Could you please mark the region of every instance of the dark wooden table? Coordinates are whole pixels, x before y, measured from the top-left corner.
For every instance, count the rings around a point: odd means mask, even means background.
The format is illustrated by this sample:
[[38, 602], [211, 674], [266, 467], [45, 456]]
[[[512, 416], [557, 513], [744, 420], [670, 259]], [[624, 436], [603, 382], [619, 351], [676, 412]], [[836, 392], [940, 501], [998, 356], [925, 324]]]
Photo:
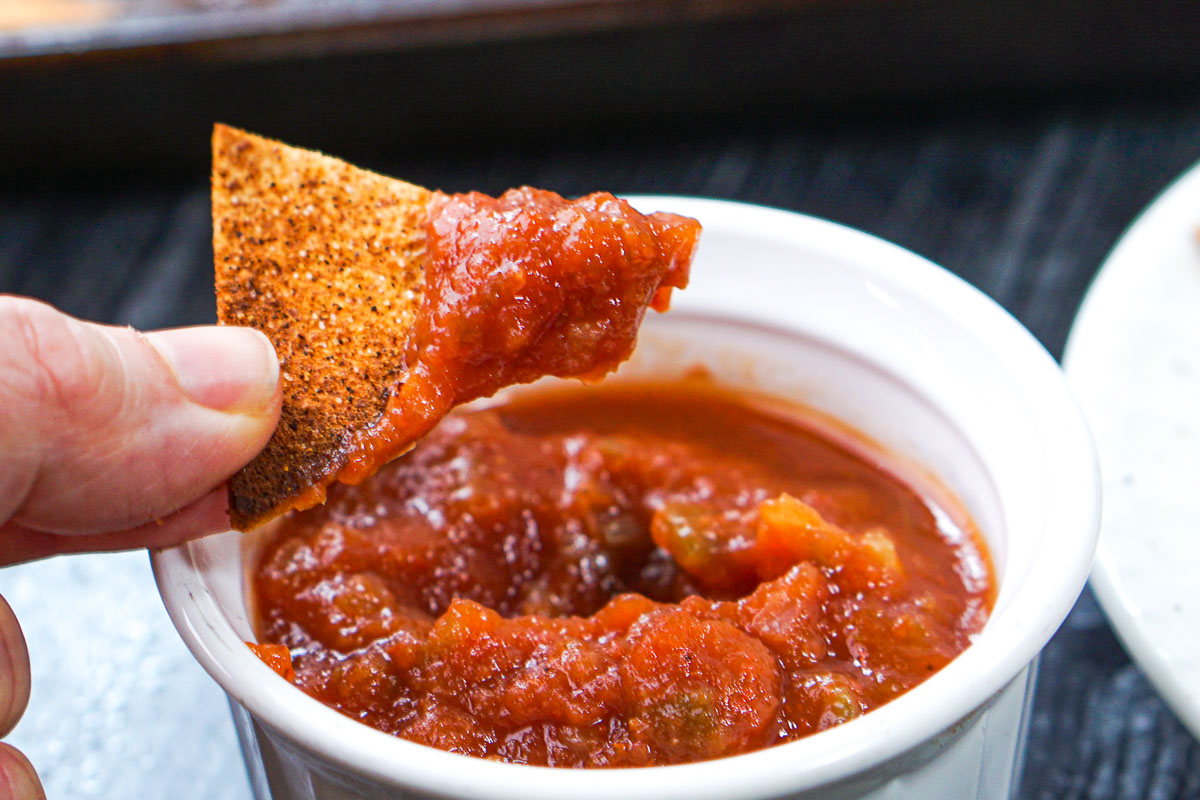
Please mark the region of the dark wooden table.
[[[447, 190], [478, 188], [494, 192], [525, 182], [575, 195], [599, 187], [621, 192], [699, 195], [773, 205], [831, 219], [887, 238], [930, 258], [981, 288], [1014, 314], [1058, 357], [1076, 308], [1101, 261], [1120, 233], [1172, 178], [1200, 158], [1200, 91], [1162, 88], [1150, 95], [1092, 93], [1084, 98], [1060, 94], [1007, 103], [984, 98], [878, 113], [723, 119], [716, 115], [654, 125], [571, 133], [556, 142], [521, 134], [464, 147], [345, 152], [368, 166]], [[25, 749], [41, 772], [52, 797], [248, 798], [249, 791], [221, 694], [190, 658], [171, 629], [152, 586], [144, 553], [111, 557], [77, 557], [0, 571], [0, 588], [24, 621], [34, 661], [34, 701], [11, 741]], [[210, 321], [214, 318], [206, 179], [200, 173], [50, 182], [25, 179], [0, 184], [0, 291], [36, 296], [81, 317], [148, 328]], [[1200, 798], [1200, 744], [1188, 735], [1124, 653], [1092, 595], [1087, 591], [1043, 655], [1021, 798], [1033, 799]]]

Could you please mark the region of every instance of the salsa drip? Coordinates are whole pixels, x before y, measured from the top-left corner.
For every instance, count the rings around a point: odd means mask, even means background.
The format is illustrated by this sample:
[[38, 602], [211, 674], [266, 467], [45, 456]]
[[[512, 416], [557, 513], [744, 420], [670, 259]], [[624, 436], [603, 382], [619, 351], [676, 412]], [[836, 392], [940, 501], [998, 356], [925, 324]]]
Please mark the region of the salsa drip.
[[986, 622], [993, 594], [989, 560], [976, 534], [940, 523], [927, 502], [883, 469], [826, 438], [795, 414], [704, 385], [679, 382], [542, 392], [491, 409], [457, 412], [369, 483], [332, 489], [327, 506], [287, 518], [264, 551], [253, 579], [262, 645], [257, 650], [305, 692], [353, 718], [387, 732], [442, 749], [517, 763], [578, 767], [638, 766], [708, 760], [796, 739], [855, 718], [923, 681], [962, 651]]
[[549, 191], [522, 186], [495, 198], [478, 192], [450, 195], [434, 192], [427, 209], [425, 285], [420, 310], [406, 346], [406, 380], [390, 398], [380, 421], [358, 434], [348, 461], [335, 478], [353, 484], [372, 474], [383, 463], [408, 449], [453, 407], [491, 394], [508, 385], [531, 382], [545, 376], [598, 378], [617, 368], [632, 352], [646, 308], [667, 311], [672, 288], [685, 288], [701, 228], [697, 220], [663, 211], [643, 216], [625, 201], [605, 192], [569, 200]]

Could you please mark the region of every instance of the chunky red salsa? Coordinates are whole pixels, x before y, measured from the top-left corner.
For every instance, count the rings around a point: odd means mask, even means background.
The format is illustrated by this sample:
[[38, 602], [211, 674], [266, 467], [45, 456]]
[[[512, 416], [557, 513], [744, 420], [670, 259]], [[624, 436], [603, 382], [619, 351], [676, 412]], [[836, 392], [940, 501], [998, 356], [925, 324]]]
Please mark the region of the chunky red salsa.
[[289, 653], [297, 687], [339, 711], [378, 729], [445, 750], [521, 763], [578, 767], [670, 764], [725, 756], [795, 739], [855, 718], [921, 682], [962, 651], [986, 622], [993, 594], [989, 560], [979, 540], [881, 467], [828, 438], [795, 410], [693, 381], [664, 384], [624, 384], [530, 394], [490, 409], [455, 412], [405, 456], [362, 485], [333, 487], [326, 506], [285, 519], [262, 554], [253, 579], [262, 642], [283, 675]]
[[508, 385], [531, 382], [546, 375], [597, 378], [617, 368], [631, 353], [646, 308], [667, 311], [672, 288], [685, 288], [701, 228], [697, 220], [665, 212], [643, 215], [610, 193], [595, 193], [571, 201], [549, 191], [523, 187], [494, 198], [478, 192], [452, 195], [433, 193], [424, 225], [427, 236], [425, 287], [420, 311], [407, 343], [408, 374], [377, 423], [360, 433], [337, 479], [353, 484], [374, 473], [378, 466], [407, 449], [455, 406], [491, 394]]

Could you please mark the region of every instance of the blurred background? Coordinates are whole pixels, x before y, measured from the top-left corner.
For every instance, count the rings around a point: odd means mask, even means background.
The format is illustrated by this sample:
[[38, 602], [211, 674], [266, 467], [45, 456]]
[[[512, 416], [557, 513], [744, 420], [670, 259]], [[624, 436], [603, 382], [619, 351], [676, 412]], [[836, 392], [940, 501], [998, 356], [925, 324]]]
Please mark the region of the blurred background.
[[[0, 0], [0, 291], [36, 296], [84, 318], [145, 328], [211, 322], [214, 314], [207, 174], [211, 125], [219, 120], [449, 192], [533, 184], [573, 196], [589, 191], [701, 195], [773, 205], [834, 220], [898, 242], [962, 276], [1008, 308], [1059, 358], [1077, 305], [1108, 250], [1144, 206], [1200, 156], [1200, 3], [1186, 0], [476, 0]], [[11, 741], [31, 756], [52, 797], [250, 798], [223, 696], [187, 654], [162, 610], [144, 554], [68, 558], [0, 570], [0, 589], [24, 623], [34, 664], [34, 698]], [[1021, 798], [1174, 799], [1200, 798], [1200, 749], [1120, 646], [1092, 594], [1087, 592], [1043, 656]]]
[[349, 156], [494, 141], [498, 135], [548, 137], [552, 131], [630, 130], [643, 125], [677, 127], [715, 120], [820, 118], [834, 111], [905, 112], [913, 102], [942, 104], [986, 92], [992, 99], [1037, 91], [1091, 88], [1134, 90], [1192, 79], [1200, 65], [1200, 5], [1190, 2], [1103, 0], [517, 0], [0, 0], [0, 139], [6, 170], [178, 170], [206, 163], [204, 142], [214, 118]]

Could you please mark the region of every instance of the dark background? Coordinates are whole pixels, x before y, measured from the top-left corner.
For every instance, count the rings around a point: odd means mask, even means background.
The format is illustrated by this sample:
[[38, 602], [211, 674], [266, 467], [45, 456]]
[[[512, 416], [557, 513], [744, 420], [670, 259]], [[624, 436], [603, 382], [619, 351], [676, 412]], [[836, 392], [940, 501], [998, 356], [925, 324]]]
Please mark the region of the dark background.
[[[709, 196], [778, 206], [857, 227], [919, 252], [982, 289], [1021, 320], [1057, 358], [1086, 287], [1117, 237], [1166, 184], [1200, 156], [1200, 4], [1190, 3], [896, 2], [756, 3], [750, 11], [715, 3], [643, 3], [642, 13], [573, 15], [471, 20], [469, 25], [406, 25], [92, 52], [83, 55], [37, 54], [0, 60], [0, 291], [36, 296], [84, 318], [149, 328], [214, 320], [206, 170], [209, 126], [217, 119], [337, 155], [432, 188], [496, 191], [526, 183], [573, 195], [593, 190]], [[1200, 750], [1123, 652], [1090, 592], [1086, 592], [1043, 656], [1021, 798], [1200, 798]], [[21, 612], [38, 663], [66, 644], [39, 640], [41, 607], [29, 592], [36, 572], [0, 571], [0, 593], [26, 594]], [[122, 767], [100, 764], [89, 796], [116, 797], [106, 771]], [[23, 743], [45, 775], [54, 772], [51, 756]], [[218, 725], [194, 735], [232, 742], [232, 727]], [[240, 778], [228, 778], [218, 793], [247, 797]], [[37, 694], [30, 715], [62, 713]], [[45, 692], [76, 690], [47, 678]], [[33, 718], [17, 734], [50, 724]], [[82, 746], [65, 732], [65, 753]]]

